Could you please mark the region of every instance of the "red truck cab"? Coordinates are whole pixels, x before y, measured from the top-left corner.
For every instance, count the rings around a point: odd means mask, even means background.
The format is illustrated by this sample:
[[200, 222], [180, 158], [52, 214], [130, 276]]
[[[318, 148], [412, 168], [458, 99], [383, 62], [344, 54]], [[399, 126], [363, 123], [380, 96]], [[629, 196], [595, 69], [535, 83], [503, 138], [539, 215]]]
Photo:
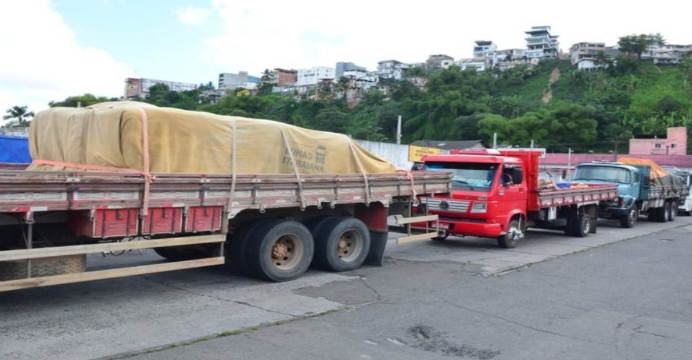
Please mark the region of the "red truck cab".
[[486, 237], [498, 237], [508, 232], [511, 219], [520, 214], [525, 219], [530, 191], [528, 183], [537, 180], [538, 161], [541, 151], [529, 151], [515, 152], [489, 149], [452, 150], [449, 155], [428, 155], [423, 158], [424, 163], [423, 170], [430, 171], [444, 171], [453, 173], [451, 198], [425, 198], [423, 204], [429, 213], [440, 215], [440, 227], [444, 232], [444, 237], [450, 234]]

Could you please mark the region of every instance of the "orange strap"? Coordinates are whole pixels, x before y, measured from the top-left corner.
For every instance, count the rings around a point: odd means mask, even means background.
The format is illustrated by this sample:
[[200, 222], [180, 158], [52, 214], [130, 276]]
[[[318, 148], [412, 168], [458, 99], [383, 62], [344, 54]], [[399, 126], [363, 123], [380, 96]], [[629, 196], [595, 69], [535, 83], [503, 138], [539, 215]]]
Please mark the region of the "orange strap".
[[140, 110], [142, 117], [142, 124], [143, 128], [142, 132], [143, 140], [143, 165], [144, 171], [133, 169], [108, 166], [95, 165], [79, 164], [64, 162], [39, 159], [33, 160], [31, 164], [39, 164], [57, 166], [87, 170], [93, 170], [111, 172], [119, 172], [141, 174], [145, 179], [145, 187], [143, 197], [143, 207], [141, 212], [142, 216], [148, 216], [148, 211], [150, 194], [150, 184], [156, 177], [149, 173], [150, 167], [149, 151], [148, 130], [148, 118], [144, 109], [140, 108]]

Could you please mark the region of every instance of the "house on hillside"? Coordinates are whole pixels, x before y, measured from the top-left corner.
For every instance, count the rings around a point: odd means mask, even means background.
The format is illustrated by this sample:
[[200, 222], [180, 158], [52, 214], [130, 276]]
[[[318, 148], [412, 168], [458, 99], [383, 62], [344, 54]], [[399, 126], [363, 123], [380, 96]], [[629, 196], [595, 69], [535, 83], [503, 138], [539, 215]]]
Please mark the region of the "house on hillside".
[[665, 137], [656, 136], [645, 138], [639, 137], [634, 139], [630, 139], [629, 148], [629, 155], [687, 155], [687, 127], [672, 127], [667, 129], [667, 133]]

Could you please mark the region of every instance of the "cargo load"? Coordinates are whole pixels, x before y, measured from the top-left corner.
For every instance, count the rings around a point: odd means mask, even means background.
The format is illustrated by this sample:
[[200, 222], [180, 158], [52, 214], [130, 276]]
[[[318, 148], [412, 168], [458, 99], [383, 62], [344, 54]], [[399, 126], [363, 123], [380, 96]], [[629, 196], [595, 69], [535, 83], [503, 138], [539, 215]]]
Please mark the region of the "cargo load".
[[106, 102], [83, 108], [53, 108], [37, 113], [31, 124], [29, 146], [33, 161], [27, 170], [66, 170], [77, 169], [101, 171], [122, 170], [146, 173], [268, 174], [277, 173], [315, 174], [360, 173], [393, 173], [397, 171], [395, 165], [367, 151], [347, 135], [307, 129], [275, 121], [231, 116], [161, 107], [134, 101]]
[[650, 175], [652, 186], [667, 187], [683, 184], [682, 178], [676, 175], [671, 174], [652, 160], [639, 158], [628, 158], [624, 157], [618, 159], [618, 162], [629, 165], [642, 166], [648, 166], [652, 169]]

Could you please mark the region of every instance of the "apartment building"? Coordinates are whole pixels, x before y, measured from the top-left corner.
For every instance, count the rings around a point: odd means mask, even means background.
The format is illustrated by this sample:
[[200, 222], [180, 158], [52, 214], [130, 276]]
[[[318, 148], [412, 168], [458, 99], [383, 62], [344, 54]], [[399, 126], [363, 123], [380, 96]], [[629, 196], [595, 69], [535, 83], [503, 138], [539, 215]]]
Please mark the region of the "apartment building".
[[367, 69], [364, 67], [356, 65], [351, 62], [337, 62], [336, 65], [335, 75], [337, 79], [346, 75], [344, 74], [348, 72], [355, 73], [366, 73]]
[[526, 53], [527, 58], [557, 58], [560, 50], [559, 45], [558, 36], [551, 33], [551, 26], [533, 26], [531, 29], [525, 32], [528, 36], [525, 38], [528, 51]]
[[581, 70], [597, 69], [600, 65], [596, 61], [598, 54], [602, 52], [607, 54], [605, 43], [597, 42], [581, 42], [572, 45], [570, 49], [570, 60], [572, 64], [576, 66]]
[[290, 69], [275, 68], [273, 71], [275, 79], [277, 83], [276, 87], [283, 88], [294, 86], [297, 82], [298, 70]]
[[491, 57], [497, 50], [497, 45], [491, 41], [483, 40], [475, 41], [475, 45], [473, 49], [473, 57], [476, 58], [487, 57]]
[[437, 54], [435, 55], [430, 55], [426, 62], [426, 67], [431, 68], [445, 68], [445, 69], [454, 64], [454, 58], [450, 56], [442, 54]]
[[326, 67], [315, 67], [307, 69], [299, 69], [297, 72], [297, 77], [296, 86], [315, 86], [321, 81], [329, 79], [334, 80], [336, 74], [334, 68]]
[[146, 98], [149, 93], [149, 89], [156, 84], [164, 84], [172, 91], [188, 91], [197, 89], [198, 85], [196, 84], [171, 81], [142, 78], [125, 78], [125, 99], [142, 98]]

